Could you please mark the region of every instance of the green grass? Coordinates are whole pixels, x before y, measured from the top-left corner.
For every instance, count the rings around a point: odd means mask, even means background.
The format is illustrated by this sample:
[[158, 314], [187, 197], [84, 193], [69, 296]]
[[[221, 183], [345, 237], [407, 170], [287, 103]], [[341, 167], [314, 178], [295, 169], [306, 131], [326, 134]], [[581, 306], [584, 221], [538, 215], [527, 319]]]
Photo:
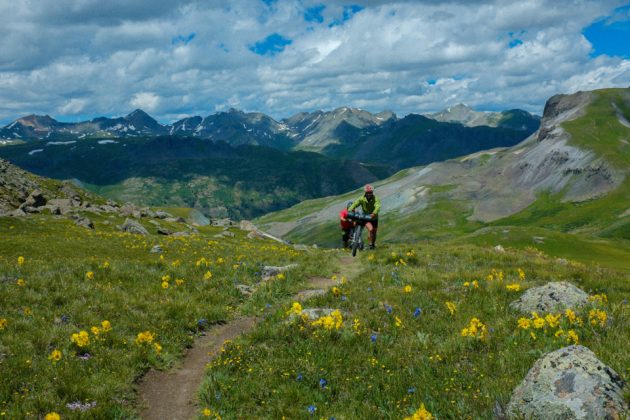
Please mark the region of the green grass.
[[[7, 418], [43, 417], [48, 412], [58, 412], [64, 418], [80, 416], [66, 408], [66, 403], [97, 403], [87, 414], [91, 418], [129, 418], [135, 415], [135, 380], [150, 367], [161, 369], [170, 367], [200, 331], [216, 322], [230, 319], [240, 314], [260, 314], [302, 287], [306, 276], [328, 272], [321, 262], [325, 255], [299, 252], [273, 242], [246, 239], [243, 232], [234, 230], [235, 238], [213, 238], [222, 229], [202, 226], [199, 235], [183, 238], [155, 236], [156, 226], [141, 220], [152, 235], [145, 237], [117, 232], [114, 226], [123, 222], [121, 218], [89, 214], [96, 226], [95, 232], [77, 227], [70, 220], [42, 215], [22, 219], [0, 218], [0, 317], [5, 324], [0, 330], [0, 411]], [[298, 262], [299, 268], [288, 273], [285, 280], [271, 282], [259, 288], [252, 299], [246, 301], [235, 287], [235, 283], [252, 284], [260, 281], [259, 271], [262, 264], [283, 265]], [[162, 347], [161, 353], [151, 344], [135, 345], [137, 334], [149, 330]], [[90, 344], [81, 348], [71, 341], [72, 333], [88, 332]], [[103, 320], [111, 322], [112, 330], [94, 336], [91, 327], [100, 327]], [[156, 243], [164, 247], [163, 258], [149, 251]], [[55, 363], [48, 358], [56, 349], [62, 352], [62, 359]], [[159, 221], [172, 231], [183, 230], [182, 226]], [[164, 276], [168, 276], [168, 288], [163, 288]], [[211, 279], [203, 279], [208, 270], [212, 273]], [[209, 262], [196, 265], [203, 257]], [[24, 257], [24, 264], [18, 265], [19, 257]]]
[[[588, 325], [588, 308], [578, 312], [585, 321], [584, 326], [570, 325], [565, 316], [560, 321], [565, 332], [573, 328], [581, 343], [589, 347], [602, 360], [623, 376], [627, 376], [630, 360], [625, 344], [630, 340], [628, 297], [630, 282], [621, 273], [572, 263], [560, 265], [538, 252], [512, 250], [500, 255], [484, 246], [432, 244], [386, 246], [375, 252], [361, 255], [365, 269], [361, 275], [337, 287], [341, 290], [303, 303], [304, 308], [325, 307], [342, 310], [344, 324], [329, 331], [298, 319], [290, 321], [288, 317], [289, 305], [276, 311], [252, 333], [225, 346], [225, 352], [209, 368], [201, 392], [202, 406], [227, 418], [309, 418], [309, 407], [316, 408], [313, 418], [402, 418], [411, 414], [423, 404], [436, 418], [491, 418], [494, 404], [506, 405], [514, 388], [541, 355], [569, 344], [565, 335], [555, 338], [556, 328], [535, 329], [536, 339], [516, 326], [520, 315], [507, 307], [525, 289], [551, 281], [568, 280], [592, 294], [606, 293], [609, 302], [599, 308], [607, 312], [610, 323], [604, 328]], [[487, 326], [488, 337], [482, 340], [460, 335], [474, 316]], [[520, 284], [520, 292], [507, 291], [506, 284]], [[479, 288], [464, 287], [464, 283], [478, 280]], [[445, 302], [455, 303], [456, 311], [451, 315]], [[519, 280], [518, 268], [525, 272], [525, 280]], [[504, 280], [497, 280], [500, 271]]]
[[620, 169], [627, 169], [630, 164], [630, 137], [628, 133], [628, 128], [621, 124], [612, 105], [615, 104], [626, 120], [630, 120], [630, 89], [603, 89], [594, 92], [594, 99], [586, 110], [587, 118], [580, 118], [564, 123], [563, 127], [571, 134], [570, 144], [593, 151]]

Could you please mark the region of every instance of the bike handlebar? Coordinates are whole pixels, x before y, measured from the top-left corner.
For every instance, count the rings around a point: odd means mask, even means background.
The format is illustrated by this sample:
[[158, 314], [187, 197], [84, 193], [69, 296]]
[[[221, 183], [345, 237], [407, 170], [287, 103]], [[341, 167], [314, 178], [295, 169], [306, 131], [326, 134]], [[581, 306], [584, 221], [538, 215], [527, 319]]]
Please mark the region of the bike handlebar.
[[372, 221], [374, 220], [369, 214], [365, 214], [356, 212], [348, 212], [348, 214], [347, 218], [351, 220], [366, 222]]

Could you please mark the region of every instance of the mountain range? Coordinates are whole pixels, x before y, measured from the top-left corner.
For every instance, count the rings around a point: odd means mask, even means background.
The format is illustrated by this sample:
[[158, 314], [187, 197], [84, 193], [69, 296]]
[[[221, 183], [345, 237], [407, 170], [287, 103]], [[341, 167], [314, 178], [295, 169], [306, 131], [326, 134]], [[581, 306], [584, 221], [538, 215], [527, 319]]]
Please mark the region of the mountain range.
[[[391, 112], [372, 113], [354, 108], [343, 107], [327, 112], [299, 113], [279, 122], [262, 113], [247, 113], [233, 109], [204, 117], [196, 116], [182, 119], [170, 125], [162, 125], [144, 111], [138, 109], [126, 116], [118, 118], [99, 117], [90, 121], [74, 123], [59, 122], [47, 115], [43, 116], [31, 115], [17, 119], [0, 130], [0, 140], [6, 143], [11, 140], [31, 141], [36, 140], [59, 141], [83, 140], [92, 138], [107, 139], [148, 137], [164, 135], [194, 137], [215, 141], [223, 141], [233, 146], [248, 145], [266, 146], [285, 151], [298, 150], [318, 152], [329, 156], [360, 160], [368, 162], [376, 161], [399, 168], [456, 156], [485, 148], [515, 144], [538, 128], [539, 118], [524, 111], [514, 110], [501, 113], [481, 113], [469, 110], [470, 113], [488, 115], [488, 125], [470, 125], [465, 117], [458, 122], [456, 115], [445, 122], [415, 114], [400, 118]], [[383, 148], [390, 150], [390, 156], [383, 158], [381, 152]], [[393, 155], [401, 154], [405, 156], [401, 159]], [[415, 149], [411, 155], [408, 149]]]

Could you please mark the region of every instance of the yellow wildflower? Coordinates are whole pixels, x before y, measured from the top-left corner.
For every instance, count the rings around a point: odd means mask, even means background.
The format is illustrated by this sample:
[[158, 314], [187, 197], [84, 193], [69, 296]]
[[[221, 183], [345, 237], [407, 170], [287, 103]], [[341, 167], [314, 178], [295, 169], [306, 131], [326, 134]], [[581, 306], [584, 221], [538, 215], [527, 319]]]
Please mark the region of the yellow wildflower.
[[32, 314], [32, 309], [29, 307], [25, 307], [23, 310], [24, 315], [27, 316], [31, 316]]
[[372, 262], [372, 260], [373, 262], [375, 258], [374, 254], [372, 254], [368, 256], [368, 261]]
[[598, 309], [594, 309], [589, 311], [589, 320], [591, 324], [591, 325], [596, 326], [598, 323], [602, 328], [606, 326], [607, 317], [607, 313], [604, 311]]
[[94, 278], [94, 273], [92, 271], [88, 271], [85, 276], [87, 280], [93, 280]]
[[294, 314], [299, 315], [301, 314], [303, 309], [300, 303], [299, 302], [295, 302], [291, 305], [293, 306], [286, 312], [288, 314], [286, 315]]
[[353, 328], [357, 334], [358, 333], [360, 332], [360, 328], [361, 324], [359, 319], [357, 318], [355, 318], [353, 322]]
[[536, 334], [532, 331], [531, 330], [530, 335], [533, 340], [536, 340], [537, 338]]
[[0, 330], [1, 330], [5, 329], [8, 324], [8, 320], [4, 318], [0, 318]]
[[455, 315], [454, 314], [456, 311], [456, 307], [455, 303], [451, 302], [445, 302], [445, 304], [447, 308], [451, 315]]
[[204, 274], [203, 279], [206, 280], [210, 280], [212, 278], [212, 274], [211, 271], [208, 271]]
[[477, 280], [474, 280], [472, 283], [472, 285], [474, 288], [478, 288], [479, 286], [479, 284]]
[[163, 281], [161, 285], [163, 289], [168, 289], [169, 287], [169, 283], [167, 281]]
[[48, 360], [50, 360], [54, 363], [58, 362], [62, 357], [62, 353], [60, 350], [56, 349], [51, 352], [52, 353], [48, 356]]
[[463, 286], [465, 287], [469, 287], [470, 285], [471, 284], [467, 281], [465, 282], [464, 282]]
[[341, 312], [338, 309], [333, 311], [330, 315], [322, 316], [317, 320], [312, 322], [311, 325], [316, 326], [320, 326], [327, 330], [340, 329], [342, 325], [343, 321]]
[[533, 321], [533, 324], [534, 328], [539, 329], [544, 328], [545, 324], [545, 319], [541, 317], [535, 317]]
[[405, 285], [404, 288], [404, 292], [407, 293], [411, 293], [412, 291], [412, 287], [409, 285]]
[[561, 317], [561, 314], [555, 314], [557, 315], [550, 314], [545, 315], [545, 320], [550, 327], [552, 328], [556, 328], [559, 326], [559, 322]]
[[280, 280], [284, 280], [286, 277], [284, 273], [278, 273], [276, 276], [277, 279]]
[[434, 418], [432, 414], [425, 408], [424, 404], [421, 404], [420, 408], [411, 416], [405, 418], [404, 420], [433, 420]]
[[399, 317], [395, 316], [395, 323], [396, 327], [402, 327], [403, 324], [401, 319]]
[[88, 345], [89, 345], [89, 336], [87, 332], [83, 330], [82, 330], [78, 333], [73, 333], [71, 337], [71, 342], [75, 343], [78, 347], [84, 347]]
[[55, 412], [51, 412], [47, 414], [46, 413], [45, 420], [60, 420], [61, 418], [59, 414]]
[[98, 327], [94, 326], [91, 327], [91, 332], [96, 336], [98, 336], [99, 335], [101, 331]]
[[472, 318], [468, 326], [462, 329], [461, 334], [462, 336], [466, 337], [466, 336], [475, 338], [482, 339], [488, 338], [488, 334], [487, 327], [477, 318]]
[[22, 266], [24, 264], [25, 260], [26, 259], [22, 256], [19, 256], [17, 260], [17, 264], [20, 266]]
[[337, 276], [335, 275], [334, 274], [331, 278], [331, 280], [336, 281], [337, 281]]
[[519, 280], [525, 280], [526, 276], [524, 272], [521, 268], [517, 268]]
[[155, 334], [150, 332], [151, 331], [145, 331], [137, 334], [137, 336], [135, 340], [135, 344], [137, 345], [141, 345], [147, 343], [147, 344], [151, 344], [154, 340], [155, 336]]
[[344, 284], [348, 281], [347, 280], [346, 276], [342, 276], [340, 282], [342, 283], [340, 284]]
[[608, 302], [607, 295], [602, 293], [603, 294], [598, 294], [591, 296], [590, 295], [588, 299], [590, 302], [594, 302], [598, 304], [602, 305]]
[[222, 257], [218, 257], [217, 260], [217, 264], [221, 264], [225, 263], [225, 261]]
[[566, 308], [565, 314], [570, 324], [577, 324], [581, 326], [582, 322], [581, 318], [576, 315], [576, 314], [572, 309], [568, 308], [567, 310]]
[[341, 290], [337, 287], [333, 287], [331, 290], [333, 295], [336, 296], [340, 296], [341, 294]]
[[577, 345], [579, 341], [579, 338], [577, 334], [574, 330], [568, 330], [567, 333], [567, 342], [569, 343], [573, 342], [572, 343]]
[[106, 320], [103, 320], [101, 323], [103, 333], [106, 333], [112, 330], [112, 327], [110, 321]]
[[529, 329], [531, 325], [531, 323], [530, 319], [522, 317], [518, 319], [518, 327], [522, 329]]
[[564, 330], [560, 328], [560, 329], [557, 330], [554, 335], [556, 337], [562, 337], [560, 336], [564, 335]]
[[161, 279], [163, 281], [161, 282], [166, 282], [170, 281], [170, 275], [168, 274], [164, 275], [163, 275]]
[[185, 281], [182, 279], [176, 279], [176, 285], [179, 286], [183, 285]]
[[509, 291], [516, 291], [516, 292], [520, 291], [521, 286], [519, 284], [515, 283], [514, 284], [510, 284], [506, 285], [506, 289]]
[[160, 354], [162, 350], [162, 346], [158, 343], [154, 343], [154, 347], [157, 354]]
[[20, 278], [16, 282], [17, 285], [21, 287], [25, 286], [25, 284], [26, 284], [24, 280]]

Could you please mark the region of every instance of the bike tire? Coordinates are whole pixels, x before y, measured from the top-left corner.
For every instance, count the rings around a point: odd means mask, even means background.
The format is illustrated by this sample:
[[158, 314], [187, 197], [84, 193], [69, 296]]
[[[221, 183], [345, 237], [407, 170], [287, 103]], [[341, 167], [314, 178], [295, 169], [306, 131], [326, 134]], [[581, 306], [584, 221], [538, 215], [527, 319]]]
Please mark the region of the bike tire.
[[357, 250], [360, 246], [361, 236], [361, 228], [357, 226], [353, 232], [352, 255], [354, 257], [356, 256]]

